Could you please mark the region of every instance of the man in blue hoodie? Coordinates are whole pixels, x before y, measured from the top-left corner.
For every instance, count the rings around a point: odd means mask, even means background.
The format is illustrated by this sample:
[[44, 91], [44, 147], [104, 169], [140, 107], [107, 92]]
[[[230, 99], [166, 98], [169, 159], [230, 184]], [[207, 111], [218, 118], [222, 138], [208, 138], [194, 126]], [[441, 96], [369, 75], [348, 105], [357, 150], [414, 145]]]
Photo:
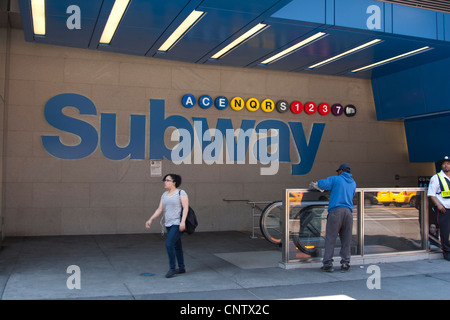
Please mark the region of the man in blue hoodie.
[[317, 185], [320, 189], [330, 191], [330, 198], [328, 208], [328, 212], [326, 228], [325, 247], [322, 271], [333, 272], [333, 260], [334, 248], [338, 234], [341, 241], [341, 248], [340, 252], [341, 260], [341, 271], [345, 272], [349, 270], [349, 266], [351, 254], [352, 229], [353, 225], [353, 199], [356, 189], [356, 183], [352, 177], [350, 165], [342, 164], [337, 171], [337, 176], [332, 176], [318, 181]]

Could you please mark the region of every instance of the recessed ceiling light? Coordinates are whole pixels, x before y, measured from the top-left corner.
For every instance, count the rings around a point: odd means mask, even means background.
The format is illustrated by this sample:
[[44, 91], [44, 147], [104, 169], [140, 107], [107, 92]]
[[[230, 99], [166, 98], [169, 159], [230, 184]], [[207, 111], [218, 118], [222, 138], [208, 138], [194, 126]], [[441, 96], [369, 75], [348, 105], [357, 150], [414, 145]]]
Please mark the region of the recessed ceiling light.
[[309, 70], [319, 68], [325, 65], [340, 59], [344, 57], [360, 51], [380, 43], [383, 41], [380, 39], [376, 39], [359, 46], [328, 59], [316, 64], [309, 67], [306, 69]]
[[116, 0], [114, 4], [100, 39], [100, 44], [109, 44], [112, 39], [124, 14], [130, 0]]
[[166, 52], [172, 48], [194, 25], [205, 15], [205, 12], [201, 11], [194, 10], [180, 25], [169, 37], [158, 50], [159, 51]]
[[261, 62], [262, 65], [267, 65], [281, 59], [298, 50], [328, 35], [328, 34], [321, 32], [319, 32], [314, 35], [302, 41], [301, 41], [294, 45], [269, 58]]
[[428, 46], [427, 46], [422, 48], [393, 57], [373, 64], [357, 69], [351, 71], [351, 73], [355, 73], [367, 70], [372, 69], [391, 62], [400, 60], [418, 54], [434, 49]]
[[36, 35], [45, 36], [46, 31], [45, 10], [45, 0], [31, 0], [31, 5], [32, 15], [34, 34]]
[[270, 26], [262, 23], [260, 23], [239, 37], [221, 50], [212, 56], [211, 59], [218, 59], [222, 57], [234, 49], [241, 44], [250, 39], [257, 34], [269, 27]]

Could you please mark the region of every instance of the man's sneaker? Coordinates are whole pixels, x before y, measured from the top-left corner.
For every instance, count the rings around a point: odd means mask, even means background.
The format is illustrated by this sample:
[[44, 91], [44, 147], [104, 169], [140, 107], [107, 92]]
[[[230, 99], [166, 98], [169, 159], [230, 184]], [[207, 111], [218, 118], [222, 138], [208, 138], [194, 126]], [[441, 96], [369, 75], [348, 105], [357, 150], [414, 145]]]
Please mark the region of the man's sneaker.
[[176, 275], [177, 274], [187, 273], [186, 272], [186, 270], [184, 269], [179, 269], [181, 268], [175, 270]]
[[321, 269], [322, 271], [327, 272], [333, 272], [334, 270], [335, 269], [331, 266], [322, 266]]
[[343, 264], [341, 264], [341, 272], [348, 272], [350, 268], [350, 265], [345, 263]]

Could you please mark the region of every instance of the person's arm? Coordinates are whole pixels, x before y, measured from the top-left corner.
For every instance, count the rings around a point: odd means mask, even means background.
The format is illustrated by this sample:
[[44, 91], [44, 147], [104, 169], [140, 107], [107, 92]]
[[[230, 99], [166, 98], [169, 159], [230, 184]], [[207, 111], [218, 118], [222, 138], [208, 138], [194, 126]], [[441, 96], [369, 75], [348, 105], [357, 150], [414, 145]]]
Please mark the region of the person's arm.
[[427, 195], [431, 201], [437, 208], [439, 212], [445, 213], [446, 211], [445, 207], [442, 205], [436, 196], [440, 189], [439, 181], [437, 175], [435, 175], [430, 179], [430, 183], [428, 188]]
[[189, 208], [189, 200], [187, 195], [181, 195], [180, 198], [183, 210], [179, 228], [181, 233], [182, 232], [185, 231], [185, 224]]
[[325, 179], [322, 179], [317, 182], [318, 187], [323, 190], [331, 190], [331, 189], [333, 185], [334, 179], [335, 177], [333, 176], [331, 176]]
[[163, 211], [162, 198], [158, 207], [154, 213], [150, 218], [151, 219], [147, 220], [145, 225], [147, 229], [149, 229], [153, 221], [159, 217], [162, 213]]
[[441, 213], [445, 213], [446, 211], [446, 209], [435, 196], [429, 196], [429, 197], [433, 203]]

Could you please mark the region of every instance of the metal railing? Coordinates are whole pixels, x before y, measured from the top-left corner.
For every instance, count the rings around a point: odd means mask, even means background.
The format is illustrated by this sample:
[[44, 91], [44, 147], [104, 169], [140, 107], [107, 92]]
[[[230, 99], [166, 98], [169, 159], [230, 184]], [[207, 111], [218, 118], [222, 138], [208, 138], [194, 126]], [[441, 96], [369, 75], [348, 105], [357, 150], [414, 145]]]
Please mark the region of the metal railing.
[[[352, 256], [392, 255], [399, 254], [425, 252], [430, 251], [429, 230], [430, 223], [428, 211], [428, 199], [426, 195], [427, 188], [357, 188], [354, 200], [352, 250]], [[284, 216], [281, 221], [282, 237], [282, 263], [319, 261], [323, 255], [329, 194], [307, 189], [286, 189], [283, 203], [284, 209]], [[340, 243], [338, 238], [335, 249], [335, 256], [339, 256]]]

